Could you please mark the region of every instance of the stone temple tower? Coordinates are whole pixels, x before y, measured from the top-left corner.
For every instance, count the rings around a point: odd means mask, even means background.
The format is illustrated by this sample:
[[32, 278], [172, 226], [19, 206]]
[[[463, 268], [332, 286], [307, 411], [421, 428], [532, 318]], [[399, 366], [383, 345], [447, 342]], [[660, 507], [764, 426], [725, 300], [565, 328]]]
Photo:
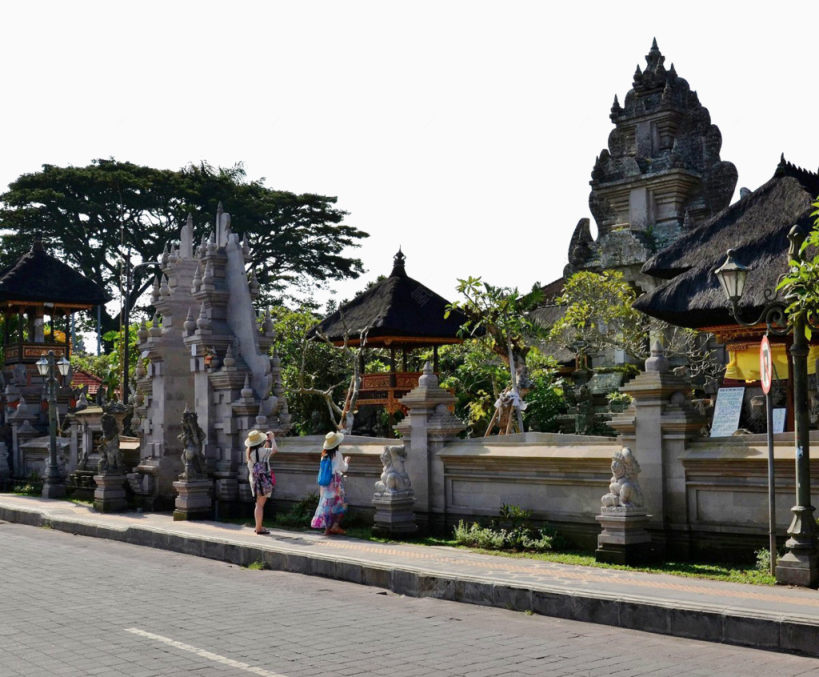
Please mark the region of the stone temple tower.
[[175, 495], [173, 484], [182, 470], [181, 420], [185, 410], [194, 411], [205, 434], [205, 451], [209, 477], [215, 480], [216, 496], [224, 505], [250, 499], [242, 440], [253, 427], [284, 434], [291, 424], [281, 382], [278, 356], [268, 354], [274, 340], [273, 323], [268, 312], [261, 319], [253, 306], [260, 290], [254, 272], [246, 273], [247, 243], [230, 230], [230, 216], [219, 206], [214, 231], [197, 246], [193, 245], [193, 226], [191, 218], [182, 230], [180, 244], [161, 256], [162, 278], [155, 280], [152, 302], [158, 313], [149, 329], [144, 322], [138, 333], [140, 358], [136, 366], [137, 389], [134, 427], [141, 433], [141, 463], [128, 479], [149, 510], [172, 507]]
[[627, 279], [644, 288], [654, 287], [649, 278], [640, 274], [641, 265], [657, 251], [677, 239], [681, 233], [729, 206], [737, 180], [737, 171], [733, 164], [720, 160], [721, 132], [711, 122], [709, 113], [685, 79], [678, 76], [673, 65], [667, 69], [655, 39], [646, 58], [646, 69], [636, 68], [632, 87], [621, 106], [616, 96], [609, 116], [616, 127], [610, 133], [608, 145], [597, 158], [592, 173], [589, 206], [598, 228], [598, 239], [592, 239], [588, 218], [579, 222], [572, 237], [565, 277], [580, 270], [616, 269], [622, 271]]

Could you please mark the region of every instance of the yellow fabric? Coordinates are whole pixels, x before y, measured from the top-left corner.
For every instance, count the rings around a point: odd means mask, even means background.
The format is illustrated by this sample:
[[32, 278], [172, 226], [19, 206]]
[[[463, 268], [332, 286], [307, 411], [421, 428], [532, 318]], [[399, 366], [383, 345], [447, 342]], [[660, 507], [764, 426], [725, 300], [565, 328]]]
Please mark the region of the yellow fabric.
[[[749, 381], [760, 381], [759, 345], [744, 345], [728, 346], [729, 359], [724, 378]], [[785, 345], [771, 343], [771, 353], [773, 361], [773, 379], [785, 380], [789, 378], [789, 356]], [[808, 358], [808, 374], [816, 374], [816, 363], [819, 358], [819, 346], [810, 346]]]

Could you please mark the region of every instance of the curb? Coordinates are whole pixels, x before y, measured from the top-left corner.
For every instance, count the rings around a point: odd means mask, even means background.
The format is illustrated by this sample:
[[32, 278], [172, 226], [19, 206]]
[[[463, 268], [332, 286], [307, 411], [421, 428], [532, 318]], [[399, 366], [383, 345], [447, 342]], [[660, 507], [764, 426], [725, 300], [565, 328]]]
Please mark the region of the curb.
[[270, 569], [323, 577], [382, 588], [410, 597], [431, 597], [444, 600], [502, 608], [570, 620], [595, 623], [692, 639], [819, 657], [819, 628], [814, 619], [757, 614], [716, 606], [692, 605], [669, 599], [645, 599], [576, 590], [571, 591], [543, 586], [532, 588], [496, 583], [484, 578], [447, 576], [410, 566], [381, 566], [344, 556], [325, 557], [278, 546], [275, 541], [257, 546], [238, 544], [227, 539], [195, 537], [171, 531], [139, 526], [112, 527], [81, 519], [45, 515], [40, 511], [0, 506], [0, 520], [32, 526], [44, 527], [79, 535], [123, 542], [227, 562], [241, 567], [260, 560]]

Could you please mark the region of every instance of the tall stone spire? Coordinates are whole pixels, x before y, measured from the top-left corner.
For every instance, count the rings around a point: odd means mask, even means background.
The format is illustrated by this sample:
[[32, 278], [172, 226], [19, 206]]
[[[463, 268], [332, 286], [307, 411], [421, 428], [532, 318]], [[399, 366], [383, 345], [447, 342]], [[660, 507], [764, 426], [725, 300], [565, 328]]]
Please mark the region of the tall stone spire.
[[685, 79], [678, 76], [673, 66], [666, 70], [664, 57], [654, 39], [648, 52], [644, 69], [638, 66], [634, 74], [632, 88], [621, 101], [616, 96], [609, 115], [615, 127], [609, 135], [608, 144], [596, 159], [592, 172], [589, 205], [597, 225], [598, 239], [572, 251], [571, 267], [576, 270], [620, 269], [628, 272], [627, 277], [634, 278], [642, 264], [656, 251], [674, 241], [682, 231], [685, 215], [689, 214], [687, 227], [694, 227], [729, 204], [737, 179], [735, 166], [720, 159], [721, 135]]

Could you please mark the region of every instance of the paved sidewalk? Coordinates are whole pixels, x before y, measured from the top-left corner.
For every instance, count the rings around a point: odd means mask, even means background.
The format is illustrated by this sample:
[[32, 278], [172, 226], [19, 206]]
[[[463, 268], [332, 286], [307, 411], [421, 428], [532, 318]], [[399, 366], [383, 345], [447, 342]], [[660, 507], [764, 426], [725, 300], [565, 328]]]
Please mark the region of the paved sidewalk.
[[819, 656], [819, 591], [801, 588], [755, 586], [665, 575], [568, 565], [479, 554], [446, 547], [375, 543], [344, 537], [273, 530], [269, 536], [257, 536], [250, 528], [215, 522], [173, 522], [171, 515], [151, 513], [100, 514], [90, 508], [64, 501], [0, 494], [0, 519], [206, 557], [242, 565], [261, 560], [271, 568], [377, 586], [411, 596], [426, 596], [498, 607], [704, 640]]

